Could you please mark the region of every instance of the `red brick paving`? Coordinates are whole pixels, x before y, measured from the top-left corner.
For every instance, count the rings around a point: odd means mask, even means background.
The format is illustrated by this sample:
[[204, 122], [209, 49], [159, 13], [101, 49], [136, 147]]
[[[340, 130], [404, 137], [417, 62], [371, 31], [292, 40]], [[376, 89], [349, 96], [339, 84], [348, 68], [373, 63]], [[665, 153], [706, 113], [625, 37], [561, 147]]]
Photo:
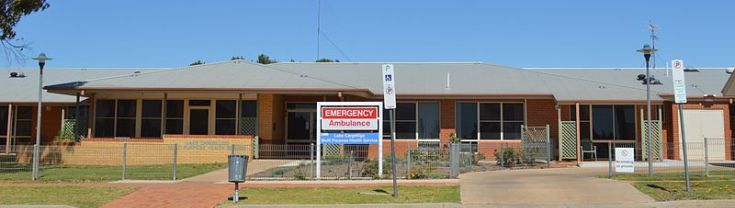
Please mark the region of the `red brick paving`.
[[106, 208], [123, 207], [205, 207], [215, 207], [233, 193], [233, 185], [225, 184], [200, 183], [196, 182], [181, 182], [170, 184], [153, 184], [140, 186], [138, 190], [115, 200], [105, 205]]

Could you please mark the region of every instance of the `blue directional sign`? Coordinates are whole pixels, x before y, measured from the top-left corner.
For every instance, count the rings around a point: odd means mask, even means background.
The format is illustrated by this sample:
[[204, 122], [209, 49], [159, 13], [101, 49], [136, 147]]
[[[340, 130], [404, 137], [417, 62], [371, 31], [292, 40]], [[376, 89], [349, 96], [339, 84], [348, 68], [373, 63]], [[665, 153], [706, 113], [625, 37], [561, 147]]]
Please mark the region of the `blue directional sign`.
[[324, 144], [378, 144], [380, 140], [380, 133], [321, 133], [321, 143]]

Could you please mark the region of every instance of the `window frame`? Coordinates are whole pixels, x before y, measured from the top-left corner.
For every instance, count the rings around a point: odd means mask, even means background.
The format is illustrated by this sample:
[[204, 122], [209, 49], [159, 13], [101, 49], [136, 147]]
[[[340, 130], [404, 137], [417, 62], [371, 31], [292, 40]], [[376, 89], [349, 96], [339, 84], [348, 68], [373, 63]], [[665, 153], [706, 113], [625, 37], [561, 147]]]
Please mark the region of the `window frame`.
[[[527, 122], [527, 103], [524, 99], [524, 101], [466, 101], [456, 102], [455, 107], [455, 118], [457, 118], [456, 114], [459, 104], [464, 103], [472, 103], [476, 104], [476, 110], [477, 116], [476, 125], [477, 132], [476, 139], [466, 139], [462, 138], [462, 142], [479, 141], [520, 141], [521, 138], [515, 139], [505, 138], [505, 130], [504, 132], [505, 123], [521, 123], [522, 126], [526, 126]], [[499, 104], [500, 120], [482, 120], [481, 113], [481, 104]], [[504, 114], [504, 104], [522, 104], [522, 121], [516, 120], [510, 120], [506, 121]], [[500, 123], [500, 138], [482, 138], [482, 132], [481, 128], [482, 123]], [[459, 123], [456, 123], [458, 119], [455, 119], [455, 130]]]
[[[440, 138], [432, 139], [424, 139], [419, 137], [419, 133], [420, 131], [419, 127], [420, 107], [420, 103], [430, 103], [437, 104], [439, 108], [438, 117], [440, 129], [439, 127], [439, 134], [441, 137], [441, 127], [442, 123], [441, 114], [441, 102], [437, 101], [400, 101], [396, 104], [404, 104], [408, 103], [414, 105], [414, 118], [411, 120], [406, 120], [404, 119], [400, 120], [396, 119], [395, 121], [396, 123], [403, 122], [407, 123], [411, 121], [414, 125], [414, 138], [401, 138], [397, 136], [396, 139], [406, 141], [406, 140], [429, 141], [440, 141]], [[389, 114], [384, 113], [383, 118], [383, 129], [388, 130], [390, 129], [390, 119], [385, 119], [390, 117]], [[383, 139], [390, 139], [391, 137], [390, 131], [382, 133]], [[397, 112], [396, 113], [396, 117], [398, 117]]]
[[[588, 113], [589, 117], [588, 120], [584, 120], [580, 116], [580, 129], [582, 123], [589, 123], [589, 141], [592, 143], [603, 143], [612, 141], [622, 143], [636, 143], [639, 139], [640, 135], [639, 135], [641, 127], [640, 118], [638, 112], [640, 109], [638, 104], [580, 104], [580, 110], [583, 106], [587, 106]], [[595, 139], [594, 134], [594, 122], [593, 107], [595, 106], [612, 106], [612, 110], [613, 120], [612, 118], [613, 128], [612, 130], [613, 134], [613, 140], [603, 139]], [[617, 106], [630, 106], [633, 108], [633, 112], [634, 124], [635, 128], [634, 139], [618, 139], [617, 130], [617, 116], [616, 112]], [[570, 105], [570, 118], [576, 121], [576, 111], [574, 105]], [[652, 110], [657, 112], [662, 110], [662, 105], [652, 105]], [[652, 120], [655, 116], [658, 113], [652, 112]], [[659, 118], [662, 120], [664, 118]]]
[[[162, 138], [165, 127], [164, 125], [163, 127], [164, 121], [163, 123], [164, 115], [165, 111], [163, 110], [165, 109], [164, 105], [166, 102], [165, 103], [163, 99], [140, 99], [140, 112], [141, 112], [139, 116], [141, 118], [139, 122], [141, 123], [136, 123], [136, 126], [140, 126], [140, 138]], [[143, 123], [143, 122], [147, 120], [158, 120], [159, 122], [159, 130], [158, 137], [146, 136], [144, 136]], [[145, 102], [147, 101], [155, 101], [159, 102], [159, 113], [158, 117], [146, 117], [145, 112], [145, 106], [146, 108]]]
[[[213, 133], [215, 135], [237, 135], [238, 133], [238, 115], [239, 107], [238, 100], [226, 99], [216, 99], [213, 104], [214, 108], [214, 122], [213, 124], [215, 129]], [[218, 114], [219, 112], [219, 103], [222, 101], [228, 101], [233, 103], [234, 105], [232, 110], [233, 112], [232, 117], [230, 117], [220, 118]], [[218, 131], [218, 124], [217, 126], [218, 121], [229, 121], [233, 122], [232, 126], [233, 130], [232, 134], [218, 134], [217, 129]]]

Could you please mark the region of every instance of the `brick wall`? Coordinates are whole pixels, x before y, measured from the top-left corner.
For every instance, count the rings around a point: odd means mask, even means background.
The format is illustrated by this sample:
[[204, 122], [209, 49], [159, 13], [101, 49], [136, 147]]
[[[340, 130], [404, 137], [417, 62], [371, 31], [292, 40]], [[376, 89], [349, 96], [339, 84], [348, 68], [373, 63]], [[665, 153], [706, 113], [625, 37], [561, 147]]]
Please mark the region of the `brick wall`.
[[[127, 143], [126, 165], [148, 165], [173, 164], [173, 144], [177, 145], [177, 164], [206, 163], [227, 163], [227, 155], [231, 153], [231, 145], [237, 145], [237, 154], [252, 155], [248, 148], [252, 141], [252, 136], [211, 136], [165, 135], [163, 139], [133, 139], [124, 141], [116, 139], [86, 139], [81, 142], [77, 143], [44, 146], [41, 150], [41, 164], [91, 165], [111, 165], [116, 166], [121, 165], [123, 145]], [[17, 146], [18, 162], [30, 163], [32, 159], [33, 145]]]

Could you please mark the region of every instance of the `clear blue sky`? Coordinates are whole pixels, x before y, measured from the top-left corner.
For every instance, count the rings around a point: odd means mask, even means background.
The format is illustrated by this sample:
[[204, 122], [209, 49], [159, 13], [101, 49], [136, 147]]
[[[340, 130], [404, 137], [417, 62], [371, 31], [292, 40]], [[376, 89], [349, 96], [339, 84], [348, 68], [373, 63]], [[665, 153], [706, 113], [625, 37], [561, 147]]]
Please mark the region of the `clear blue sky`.
[[[634, 51], [650, 40], [647, 24], [651, 21], [659, 25], [659, 63], [681, 57], [688, 66], [735, 66], [735, 1], [633, 1], [467, 1], [363, 1], [321, 0], [321, 28], [328, 38], [342, 50], [344, 55], [323, 36], [321, 40], [321, 57], [357, 62], [406, 61], [476, 61], [522, 67], [643, 67], [642, 56]], [[199, 59], [209, 63], [226, 60], [235, 55], [253, 59], [262, 52], [280, 61], [313, 61], [316, 57], [317, 0], [205, 1], [182, 0], [176, 1], [103, 1], [81, 0], [69, 1], [49, 0], [50, 9], [24, 18], [17, 27], [18, 34], [32, 44], [32, 56], [42, 51], [57, 59], [49, 63], [49, 67], [170, 67], [183, 66]], [[12, 63], [0, 58], [1, 67], [33, 67], [36, 62]]]

